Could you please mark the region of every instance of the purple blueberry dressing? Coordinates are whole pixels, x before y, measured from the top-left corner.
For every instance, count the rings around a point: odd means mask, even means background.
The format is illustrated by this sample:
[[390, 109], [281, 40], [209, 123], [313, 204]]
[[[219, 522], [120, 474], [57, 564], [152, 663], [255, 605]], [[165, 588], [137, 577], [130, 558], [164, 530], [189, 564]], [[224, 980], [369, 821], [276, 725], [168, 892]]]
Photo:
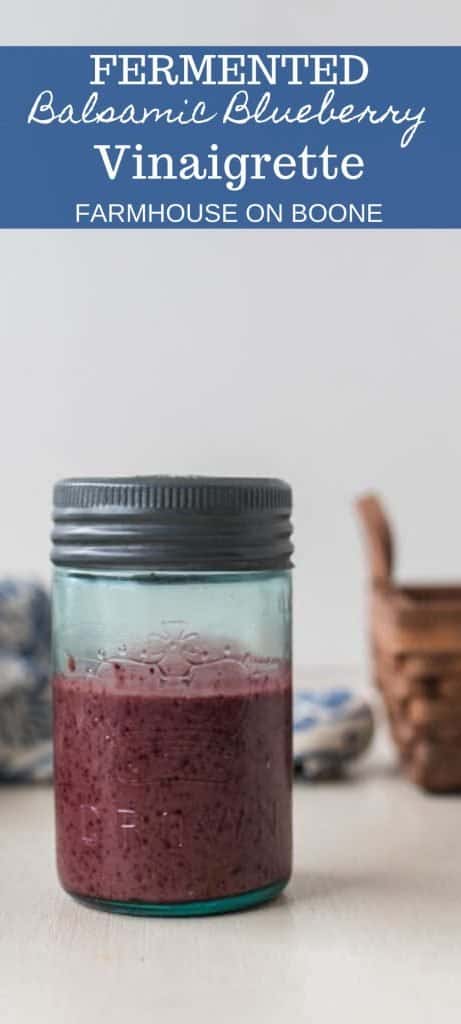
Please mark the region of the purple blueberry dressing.
[[196, 668], [193, 685], [188, 687], [159, 677], [157, 666], [118, 662], [106, 662], [103, 673], [92, 677], [81, 673], [73, 660], [68, 673], [54, 678], [55, 748], [55, 776], [58, 870], [64, 888], [76, 895], [113, 901], [163, 904], [213, 900], [248, 892], [288, 880], [291, 870], [291, 696], [288, 665], [280, 663], [268, 673], [250, 678], [232, 658], [219, 672], [212, 664]]

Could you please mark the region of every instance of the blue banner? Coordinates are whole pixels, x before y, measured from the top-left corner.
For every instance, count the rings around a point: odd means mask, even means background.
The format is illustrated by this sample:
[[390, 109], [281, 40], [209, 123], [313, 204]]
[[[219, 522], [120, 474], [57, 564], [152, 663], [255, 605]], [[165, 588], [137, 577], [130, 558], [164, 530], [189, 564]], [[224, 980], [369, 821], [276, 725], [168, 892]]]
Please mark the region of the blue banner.
[[93, 47], [0, 47], [1, 158], [0, 228], [461, 228], [461, 133], [459, 111], [461, 47], [190, 48], [164, 47]]

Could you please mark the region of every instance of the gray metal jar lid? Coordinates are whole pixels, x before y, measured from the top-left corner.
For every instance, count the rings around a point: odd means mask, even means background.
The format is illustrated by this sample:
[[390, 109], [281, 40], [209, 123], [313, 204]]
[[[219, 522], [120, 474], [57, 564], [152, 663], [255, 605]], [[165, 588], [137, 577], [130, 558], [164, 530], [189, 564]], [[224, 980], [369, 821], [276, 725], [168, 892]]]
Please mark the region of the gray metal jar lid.
[[56, 482], [53, 495], [52, 561], [55, 565], [86, 569], [160, 569], [225, 571], [287, 569], [291, 567], [292, 495], [290, 486], [280, 479], [185, 476], [140, 476], [105, 478], [70, 478]]

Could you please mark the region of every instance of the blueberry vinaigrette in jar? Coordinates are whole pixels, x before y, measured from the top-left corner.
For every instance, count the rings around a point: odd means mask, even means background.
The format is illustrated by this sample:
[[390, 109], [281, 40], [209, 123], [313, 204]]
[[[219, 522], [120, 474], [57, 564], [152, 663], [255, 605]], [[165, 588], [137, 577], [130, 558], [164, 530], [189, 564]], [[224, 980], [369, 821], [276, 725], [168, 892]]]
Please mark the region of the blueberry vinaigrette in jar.
[[271, 479], [184, 477], [105, 478], [59, 481], [54, 490], [53, 562], [55, 566], [53, 601], [55, 782], [57, 862], [61, 884], [70, 894], [90, 904], [119, 912], [149, 915], [189, 915], [240, 909], [275, 897], [285, 886], [291, 874], [291, 490], [283, 481]]

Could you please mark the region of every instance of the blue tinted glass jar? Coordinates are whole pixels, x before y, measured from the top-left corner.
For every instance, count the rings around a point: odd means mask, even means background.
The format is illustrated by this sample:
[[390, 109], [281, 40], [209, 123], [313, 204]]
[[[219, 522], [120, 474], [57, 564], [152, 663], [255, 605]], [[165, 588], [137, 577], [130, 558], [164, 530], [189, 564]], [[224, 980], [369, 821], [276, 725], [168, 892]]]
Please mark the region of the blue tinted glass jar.
[[54, 497], [54, 588], [53, 609], [56, 830], [58, 870], [64, 888], [78, 898], [109, 909], [128, 913], [170, 915], [212, 913], [254, 905], [280, 893], [291, 873], [291, 492], [286, 483], [272, 480], [149, 477], [117, 480], [67, 480], [56, 485]]

